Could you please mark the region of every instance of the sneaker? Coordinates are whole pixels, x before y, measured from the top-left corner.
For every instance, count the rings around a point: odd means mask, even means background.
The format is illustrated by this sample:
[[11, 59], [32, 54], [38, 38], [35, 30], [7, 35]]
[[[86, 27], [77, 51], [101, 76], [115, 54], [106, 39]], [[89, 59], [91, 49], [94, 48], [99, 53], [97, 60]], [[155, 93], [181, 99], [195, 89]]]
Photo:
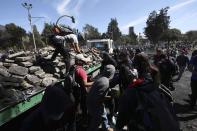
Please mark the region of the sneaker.
[[107, 131], [114, 131], [113, 128], [108, 128]]
[[112, 120], [112, 122], [115, 126], [116, 124], [116, 119], [113, 115]]

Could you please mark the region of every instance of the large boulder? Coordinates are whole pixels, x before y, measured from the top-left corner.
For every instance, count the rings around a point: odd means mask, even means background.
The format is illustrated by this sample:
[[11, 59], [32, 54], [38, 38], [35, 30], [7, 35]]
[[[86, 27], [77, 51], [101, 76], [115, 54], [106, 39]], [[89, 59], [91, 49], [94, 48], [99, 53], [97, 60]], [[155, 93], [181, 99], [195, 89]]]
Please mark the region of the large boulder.
[[41, 70], [42, 69], [38, 66], [33, 66], [29, 68], [29, 72], [33, 74], [34, 73], [37, 71]]
[[53, 74], [46, 73], [45, 76], [46, 77], [53, 77]]
[[36, 71], [34, 74], [40, 78], [44, 78], [45, 76], [45, 72], [42, 70], [38, 70], [40, 71]]
[[10, 63], [14, 63], [16, 61], [9, 59], [5, 59], [4, 63], [5, 62]]
[[2, 82], [0, 83], [4, 86], [2, 87], [8, 87], [6, 86], [11, 87], [20, 87], [21, 85], [21, 83], [9, 82]]
[[34, 64], [33, 63], [26, 61], [28, 62], [22, 62], [18, 64], [25, 67], [30, 67]]
[[12, 66], [17, 66], [17, 64], [13, 63], [9, 63], [5, 62], [4, 64], [3, 62], [3, 66], [7, 67], [8, 68]]
[[39, 85], [41, 81], [37, 76], [33, 75], [27, 75], [26, 78], [29, 83], [35, 85]]
[[33, 88], [34, 86], [25, 81], [22, 83], [22, 86], [24, 89]]
[[16, 56], [15, 61], [20, 62], [31, 61], [32, 59], [32, 57], [30, 56], [26, 56], [28, 57], [17, 57]]
[[24, 81], [24, 77], [13, 75], [9, 77], [4, 77], [6, 76], [2, 77], [4, 76], [0, 76], [0, 82], [8, 82], [21, 83]]
[[57, 82], [57, 79], [53, 77], [47, 77], [43, 79], [41, 85], [45, 87], [46, 87]]
[[0, 67], [0, 75], [5, 77], [9, 77], [10, 75], [10, 74], [6, 68], [4, 67]]
[[21, 76], [24, 76], [28, 74], [28, 68], [20, 66], [12, 66], [8, 69], [8, 73], [9, 71], [12, 75], [13, 74]]
[[8, 55], [8, 57], [9, 59], [14, 58], [16, 57], [25, 55], [25, 52], [23, 51], [20, 52]]

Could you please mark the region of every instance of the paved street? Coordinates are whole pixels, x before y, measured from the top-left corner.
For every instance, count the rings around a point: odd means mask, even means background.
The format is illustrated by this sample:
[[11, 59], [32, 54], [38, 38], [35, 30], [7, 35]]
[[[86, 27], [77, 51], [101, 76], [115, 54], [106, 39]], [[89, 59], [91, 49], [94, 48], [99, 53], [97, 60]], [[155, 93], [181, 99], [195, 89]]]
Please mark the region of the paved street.
[[175, 101], [175, 107], [177, 114], [178, 117], [180, 121], [182, 131], [197, 131], [197, 108], [194, 110], [193, 111], [189, 109], [189, 105], [188, 100], [189, 102], [189, 96], [187, 95], [191, 93], [190, 85], [190, 81], [191, 73], [188, 71], [186, 71], [183, 75], [180, 81], [174, 83], [176, 89], [173, 93], [173, 94]]

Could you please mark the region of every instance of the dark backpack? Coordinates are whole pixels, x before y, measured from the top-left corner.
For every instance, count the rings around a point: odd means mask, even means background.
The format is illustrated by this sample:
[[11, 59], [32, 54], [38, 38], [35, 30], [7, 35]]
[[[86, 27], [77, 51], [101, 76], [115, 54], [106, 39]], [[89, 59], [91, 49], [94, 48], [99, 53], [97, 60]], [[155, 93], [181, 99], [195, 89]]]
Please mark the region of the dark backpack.
[[178, 70], [176, 63], [171, 59], [170, 58], [168, 59], [164, 59], [160, 61], [158, 65], [162, 77], [163, 76], [170, 77], [176, 75]]
[[138, 115], [137, 120], [131, 121], [131, 130], [140, 131], [180, 131], [179, 123], [176, 117], [176, 115], [173, 108], [171, 96], [167, 88], [163, 89], [165, 87], [158, 87], [160, 88], [155, 88], [153, 91], [147, 92], [144, 91], [136, 88], [137, 92], [138, 101], [138, 105], [136, 109], [137, 117]]
[[76, 70], [76, 66], [75, 68], [74, 66], [70, 68], [69, 73], [68, 71], [64, 77], [64, 89], [67, 94], [71, 97], [75, 97], [70, 99], [75, 99], [72, 101], [75, 101], [75, 103], [78, 103], [80, 99], [80, 87], [78, 83], [77, 84], [75, 74]]

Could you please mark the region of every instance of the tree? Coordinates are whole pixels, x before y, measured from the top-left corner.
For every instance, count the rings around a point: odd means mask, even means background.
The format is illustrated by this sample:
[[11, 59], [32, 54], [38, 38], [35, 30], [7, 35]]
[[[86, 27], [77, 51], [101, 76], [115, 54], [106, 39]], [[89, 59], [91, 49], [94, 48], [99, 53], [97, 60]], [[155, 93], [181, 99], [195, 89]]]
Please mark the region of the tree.
[[85, 38], [88, 39], [97, 39], [101, 38], [101, 34], [99, 33], [98, 29], [92, 26], [93, 25], [86, 24], [84, 28], [83, 26], [83, 31], [85, 35]]
[[130, 39], [130, 42], [128, 43], [133, 44], [137, 43], [137, 36], [133, 31], [130, 35], [130, 32], [129, 35], [128, 35]]
[[122, 35], [121, 38], [121, 43], [123, 44], [127, 44], [131, 43], [131, 39], [129, 35]]
[[177, 41], [181, 39], [182, 35], [180, 30], [175, 28], [171, 29], [169, 29], [164, 32], [163, 33], [161, 37], [161, 40], [169, 42], [168, 43], [168, 44], [172, 41]]
[[196, 41], [197, 41], [197, 31], [189, 31], [185, 33], [186, 40], [190, 43], [192, 43]]
[[26, 34], [26, 31], [22, 28], [18, 26], [17, 26], [13, 23], [9, 23], [11, 24], [6, 24], [5, 27], [7, 32], [10, 36], [9, 41], [11, 46], [16, 46], [17, 48], [21, 46], [22, 44], [22, 36], [23, 38]]
[[147, 38], [154, 44], [156, 44], [160, 39], [163, 33], [167, 30], [168, 30], [170, 22], [170, 16], [167, 15], [167, 14], [169, 7], [165, 7], [167, 8], [162, 8], [158, 14], [156, 11], [151, 12], [148, 18], [146, 23], [145, 32], [144, 32]]
[[2, 49], [6, 49], [6, 48], [11, 46], [10, 42], [7, 40], [11, 39], [11, 35], [5, 30], [5, 31], [0, 30], [0, 48]]
[[44, 28], [41, 34], [42, 38], [42, 41], [46, 42], [44, 43], [47, 44], [48, 42], [48, 36], [52, 33], [51, 30], [53, 26], [52, 24], [46, 23], [44, 24]]
[[111, 36], [109, 37], [115, 41], [119, 40], [121, 36], [121, 34], [120, 30], [118, 26], [118, 23], [115, 17], [114, 20], [112, 17], [111, 20], [108, 25], [107, 32], [106, 34], [109, 36]]

